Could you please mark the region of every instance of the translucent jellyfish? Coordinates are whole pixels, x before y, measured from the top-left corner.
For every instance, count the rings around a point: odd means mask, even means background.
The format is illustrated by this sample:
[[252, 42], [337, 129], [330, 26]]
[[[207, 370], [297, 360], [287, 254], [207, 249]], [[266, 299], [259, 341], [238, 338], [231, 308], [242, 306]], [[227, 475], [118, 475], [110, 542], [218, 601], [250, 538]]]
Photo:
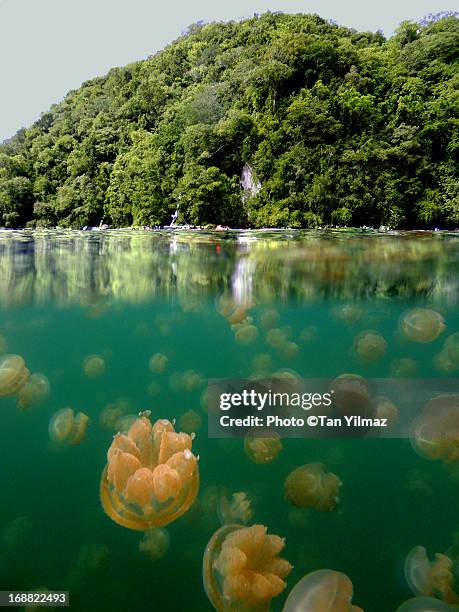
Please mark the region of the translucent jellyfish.
[[300, 333], [298, 338], [300, 342], [305, 344], [309, 343], [313, 341], [317, 338], [318, 334], [318, 329], [314, 326], [309, 326], [303, 329], [302, 329]]
[[266, 329], [269, 329], [274, 327], [278, 324], [279, 320], [279, 313], [274, 309], [267, 310], [261, 315], [260, 320], [261, 325]]
[[455, 332], [457, 333], [452, 334], [445, 339], [444, 349], [448, 355], [451, 361], [455, 366], [459, 367], [459, 332]]
[[438, 598], [447, 603], [459, 603], [459, 598], [454, 590], [453, 567], [453, 563], [450, 558], [445, 555], [440, 553], [436, 553], [434, 562], [429, 561], [425, 547], [420, 546], [415, 546], [408, 554], [405, 561], [404, 570], [407, 583], [414, 595], [419, 596], [430, 596]]
[[413, 359], [409, 358], [397, 358], [392, 361], [390, 365], [390, 373], [392, 377], [402, 378], [406, 378], [415, 377], [417, 372], [417, 364]]
[[291, 508], [288, 513], [288, 519], [289, 523], [294, 529], [301, 530], [305, 529], [309, 521], [308, 512], [299, 508]]
[[390, 426], [396, 423], [400, 419], [400, 414], [398, 409], [389, 398], [383, 396], [379, 396], [373, 399], [374, 417], [380, 419], [386, 419], [387, 425]]
[[272, 360], [271, 356], [267, 353], [257, 353], [253, 358], [251, 363], [252, 367], [256, 371], [269, 371], [272, 366]]
[[125, 414], [128, 408], [128, 403], [120, 402], [115, 403], [106, 405], [102, 410], [99, 417], [99, 422], [102, 428], [107, 429], [114, 431], [119, 431], [119, 421]]
[[161, 386], [159, 382], [155, 381], [153, 381], [148, 385], [147, 389], [147, 393], [151, 396], [153, 397], [159, 394], [161, 390]]
[[434, 357], [434, 365], [435, 369], [441, 372], [446, 373], [452, 373], [456, 371], [459, 367], [452, 361], [450, 356], [447, 351], [444, 349]]
[[240, 326], [235, 333], [235, 339], [238, 344], [246, 346], [255, 342], [258, 336], [258, 330], [256, 326], [249, 324]]
[[146, 416], [141, 415], [132, 425], [126, 435], [120, 433], [115, 436], [107, 454], [108, 463], [101, 476], [100, 492], [103, 509], [112, 520], [125, 527], [137, 530], [144, 530], [153, 527], [162, 527], [175, 520], [189, 509], [197, 494], [199, 485], [199, 476], [197, 459], [192, 452], [192, 437], [184, 433], [176, 433], [171, 422], [161, 419], [152, 424]]
[[180, 417], [179, 421], [180, 429], [186, 433], [190, 434], [195, 433], [201, 428], [202, 424], [202, 418], [198, 413], [193, 410], [189, 410]]
[[400, 322], [400, 326], [403, 336], [410, 341], [420, 343], [427, 343], [432, 342], [438, 338], [446, 329], [445, 323], [441, 314], [434, 310], [423, 308], [414, 308], [403, 315]]
[[275, 460], [282, 449], [282, 443], [277, 433], [269, 433], [269, 437], [263, 437], [258, 433], [253, 433], [249, 432], [244, 439], [244, 449], [247, 456], [254, 464], [265, 464], [270, 463]]
[[220, 522], [223, 525], [236, 524], [247, 524], [253, 519], [253, 512], [250, 500], [245, 492], [236, 492], [228, 499], [227, 495], [223, 494], [220, 498], [217, 511]]
[[205, 381], [204, 377], [201, 374], [190, 369], [183, 373], [181, 381], [182, 387], [187, 391], [192, 391], [197, 388], [203, 385]]
[[105, 361], [101, 356], [97, 355], [90, 355], [84, 359], [83, 364], [83, 368], [85, 375], [89, 378], [96, 378], [100, 376], [104, 373], [105, 369]]
[[50, 390], [50, 384], [48, 379], [44, 374], [36, 373], [31, 375], [28, 382], [22, 386], [17, 395], [17, 407], [21, 410], [26, 410], [43, 402], [49, 394]]
[[363, 316], [363, 311], [361, 307], [355, 304], [351, 304], [351, 303], [342, 305], [333, 309], [331, 313], [333, 318], [337, 321], [344, 323], [347, 325], [351, 326], [358, 322]]
[[89, 417], [85, 414], [81, 412], [75, 414], [72, 408], [64, 408], [55, 413], [51, 419], [48, 428], [50, 437], [52, 441], [59, 445], [79, 445], [84, 438], [89, 421]]
[[333, 511], [339, 501], [339, 489], [343, 484], [336, 475], [328, 471], [326, 467], [320, 463], [310, 463], [302, 466], [291, 472], [284, 483], [284, 491], [286, 499], [295, 506], [303, 508], [314, 508], [318, 510], [327, 512]]
[[359, 358], [368, 363], [373, 363], [383, 358], [387, 348], [387, 343], [383, 336], [378, 331], [372, 330], [364, 330], [354, 339], [354, 349]]
[[266, 337], [266, 343], [272, 347], [278, 349], [280, 349], [285, 346], [288, 341], [288, 335], [286, 330], [278, 328], [272, 328], [267, 332]]
[[413, 424], [410, 438], [414, 449], [427, 459], [440, 460], [446, 463], [452, 463], [459, 460], [459, 394], [444, 395], [436, 396], [426, 404], [420, 416]]
[[150, 371], [154, 373], [159, 374], [163, 373], [166, 368], [168, 363], [168, 359], [166, 355], [159, 353], [157, 353], [150, 358], [149, 363], [149, 367]]
[[353, 586], [351, 580], [343, 573], [331, 570], [321, 569], [310, 573], [306, 575], [294, 586], [286, 600], [283, 612], [364, 612], [361, 608], [352, 604], [353, 590]]
[[26, 368], [24, 360], [20, 355], [11, 354], [0, 357], [0, 397], [16, 395], [29, 379], [30, 373], [28, 369]]
[[8, 343], [5, 337], [1, 335], [0, 336], [0, 355], [7, 353], [8, 349]]
[[448, 604], [437, 599], [429, 597], [415, 597], [403, 603], [397, 608], [396, 612], [452, 612], [457, 611], [457, 606]]
[[299, 350], [299, 346], [295, 342], [289, 341], [281, 348], [281, 356], [288, 360], [292, 360], [296, 358], [298, 356]]
[[162, 527], [158, 528], [151, 528], [145, 531], [143, 537], [139, 544], [139, 550], [147, 555], [150, 560], [156, 561], [162, 558], [170, 547], [170, 537], [168, 531]]
[[333, 405], [335, 410], [341, 415], [351, 416], [355, 415], [368, 416], [372, 411], [370, 391], [367, 381], [361, 376], [349, 373], [336, 377], [330, 384], [330, 390], [333, 394]]
[[268, 535], [266, 526], [260, 525], [242, 527], [238, 525], [228, 525], [219, 529], [212, 537], [206, 547], [203, 560], [203, 581], [207, 596], [215, 610], [219, 612], [268, 612], [271, 600], [282, 592], [286, 586], [285, 579], [292, 568], [289, 562], [278, 556], [285, 546], [285, 540], [276, 535]]

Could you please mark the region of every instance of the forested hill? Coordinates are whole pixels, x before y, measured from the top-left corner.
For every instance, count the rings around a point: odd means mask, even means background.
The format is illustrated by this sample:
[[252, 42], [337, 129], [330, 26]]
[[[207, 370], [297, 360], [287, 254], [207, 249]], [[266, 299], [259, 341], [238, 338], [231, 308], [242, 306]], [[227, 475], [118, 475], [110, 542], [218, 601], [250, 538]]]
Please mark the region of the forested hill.
[[[0, 148], [0, 226], [80, 226], [106, 223], [117, 226], [167, 224], [180, 201], [180, 221], [201, 225], [209, 223], [251, 227], [272, 226], [310, 227], [332, 225], [453, 228], [459, 226], [459, 200], [456, 170], [458, 146], [458, 76], [459, 21], [456, 16], [427, 19], [423, 24], [404, 23], [389, 41], [380, 33], [359, 32], [327, 22], [316, 15], [265, 14], [240, 22], [200, 24], [162, 51], [144, 61], [111, 70], [107, 76], [88, 81], [47, 112], [32, 127], [22, 130]], [[248, 197], [241, 197], [240, 177], [246, 163], [262, 189]]]

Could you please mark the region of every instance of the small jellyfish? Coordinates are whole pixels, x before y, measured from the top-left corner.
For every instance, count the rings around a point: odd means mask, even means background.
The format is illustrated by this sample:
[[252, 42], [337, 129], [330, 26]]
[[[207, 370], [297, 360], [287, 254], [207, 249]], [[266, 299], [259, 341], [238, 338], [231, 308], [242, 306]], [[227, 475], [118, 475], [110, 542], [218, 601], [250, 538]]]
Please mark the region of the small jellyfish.
[[156, 374], [160, 374], [164, 372], [166, 368], [168, 363], [168, 359], [166, 355], [159, 353], [157, 353], [150, 358], [149, 363], [149, 367], [150, 371]]
[[30, 374], [29, 370], [26, 368], [24, 360], [20, 355], [9, 354], [0, 358], [0, 397], [11, 396], [16, 395], [19, 391], [28, 381]]
[[288, 519], [289, 523], [294, 529], [301, 530], [305, 529], [309, 521], [308, 512], [299, 508], [290, 508], [288, 514]]
[[144, 414], [134, 421], [127, 434], [116, 434], [107, 454], [108, 463], [102, 474], [100, 488], [102, 506], [107, 515], [118, 524], [134, 530], [144, 530], [153, 527], [162, 527], [175, 520], [189, 509], [197, 495], [199, 484], [199, 475], [197, 459], [191, 451], [192, 445], [192, 437], [185, 433], [176, 433], [171, 422], [164, 419], [157, 420], [153, 425]]
[[78, 445], [84, 439], [89, 421], [89, 417], [85, 414], [81, 412], [75, 414], [72, 408], [64, 408], [54, 414], [49, 423], [49, 434], [52, 441], [59, 445]]
[[187, 391], [192, 391], [197, 388], [203, 385], [205, 381], [204, 377], [199, 373], [191, 369], [183, 373], [181, 377], [181, 386]]
[[346, 325], [351, 326], [358, 322], [363, 316], [363, 311], [361, 307], [355, 304], [349, 304], [342, 305], [333, 309], [332, 310], [331, 314], [334, 319], [339, 322], [345, 323]]
[[245, 437], [244, 442], [244, 449], [247, 456], [254, 464], [268, 464], [275, 460], [282, 449], [282, 444], [278, 434], [269, 432], [269, 437], [263, 437], [259, 435], [259, 433], [254, 434], [249, 432]]
[[202, 425], [202, 419], [200, 415], [195, 411], [190, 409], [179, 418], [180, 429], [184, 432], [188, 434], [196, 433], [200, 429]]
[[458, 368], [451, 359], [449, 353], [444, 349], [434, 357], [434, 365], [435, 369], [443, 373], [449, 374], [455, 372]]
[[28, 382], [22, 386], [17, 395], [17, 407], [21, 410], [26, 410], [43, 402], [49, 394], [50, 390], [50, 384], [48, 379], [44, 374], [36, 373], [31, 375]]
[[359, 358], [364, 361], [369, 363], [373, 363], [383, 358], [387, 348], [387, 343], [383, 336], [378, 331], [372, 330], [366, 330], [358, 334], [354, 341], [354, 349]]
[[415, 596], [430, 596], [438, 598], [447, 603], [459, 603], [459, 598], [454, 590], [453, 567], [453, 563], [450, 558], [445, 555], [440, 553], [436, 553], [434, 562], [430, 562], [425, 548], [421, 546], [415, 546], [408, 554], [405, 560], [404, 569], [405, 577], [408, 585]]
[[406, 378], [415, 377], [417, 372], [417, 364], [413, 359], [409, 358], [397, 358], [392, 361], [390, 365], [390, 373], [392, 377], [401, 378]]
[[276, 535], [268, 535], [266, 526], [260, 525], [242, 527], [238, 525], [226, 525], [218, 530], [212, 537], [206, 547], [203, 560], [203, 579], [205, 591], [210, 602], [217, 612], [232, 610], [240, 612], [268, 612], [272, 599], [282, 593], [286, 586], [285, 579], [293, 568], [288, 561], [278, 556], [285, 546], [285, 540]]
[[397, 608], [396, 612], [452, 612], [457, 611], [457, 605], [450, 605], [437, 599], [429, 597], [416, 597], [406, 601]]
[[309, 343], [313, 341], [317, 338], [318, 334], [318, 329], [314, 326], [308, 326], [300, 331], [300, 333], [298, 339], [301, 343], [305, 344]]
[[281, 349], [281, 356], [288, 360], [292, 360], [296, 358], [298, 356], [299, 350], [299, 345], [294, 342], [288, 341]]
[[257, 353], [253, 358], [251, 363], [252, 367], [256, 371], [269, 371], [272, 366], [272, 360], [271, 356], [267, 353]]
[[266, 329], [275, 328], [279, 321], [279, 313], [274, 309], [267, 310], [261, 315], [260, 320], [261, 325]]
[[447, 337], [445, 341], [444, 348], [454, 366], [459, 367], [459, 331]]
[[430, 343], [437, 339], [446, 329], [445, 323], [443, 317], [435, 310], [423, 308], [414, 308], [403, 315], [400, 322], [400, 326], [403, 336], [410, 341], [420, 343]]
[[124, 416], [127, 406], [119, 403], [115, 403], [106, 405], [102, 410], [99, 417], [99, 423], [102, 428], [114, 431], [119, 431], [118, 421]]
[[322, 569], [310, 573], [306, 575], [294, 586], [286, 600], [283, 612], [364, 612], [361, 608], [352, 604], [353, 590], [353, 586], [351, 580], [343, 573], [332, 570]]
[[162, 527], [154, 528], [147, 529], [144, 533], [143, 538], [139, 543], [139, 551], [145, 553], [150, 560], [156, 561], [162, 558], [166, 553], [170, 545], [170, 537], [168, 531]]
[[156, 381], [152, 381], [148, 386], [147, 389], [147, 393], [151, 396], [153, 397], [157, 395], [161, 392], [161, 387], [160, 383]]
[[104, 373], [105, 369], [105, 361], [101, 356], [97, 355], [90, 355], [84, 359], [83, 364], [83, 370], [85, 374], [88, 378], [96, 378], [100, 376]]
[[378, 419], [386, 419], [386, 423], [388, 427], [389, 427], [396, 423], [400, 419], [400, 414], [398, 409], [389, 398], [383, 396], [379, 396], [373, 399], [374, 417]]
[[445, 395], [437, 396], [429, 401], [425, 406], [420, 416], [414, 421], [410, 438], [414, 449], [425, 458], [433, 460], [440, 460], [447, 464], [459, 461], [459, 394]]
[[364, 417], [369, 415], [372, 409], [370, 391], [367, 381], [362, 377], [355, 374], [347, 373], [339, 376], [330, 383], [330, 390], [333, 395], [333, 406], [336, 412], [341, 415], [348, 416], [358, 415]]
[[266, 335], [266, 343], [273, 348], [281, 349], [287, 344], [288, 340], [288, 336], [286, 330], [278, 328], [269, 329]]
[[235, 337], [236, 342], [241, 345], [246, 346], [255, 342], [258, 336], [258, 330], [256, 326], [249, 324], [244, 324], [236, 330]]
[[221, 525], [238, 524], [243, 524], [245, 525], [251, 521], [253, 517], [253, 512], [250, 500], [245, 492], [235, 492], [229, 500], [225, 493], [220, 498], [219, 503], [217, 508], [217, 512]]
[[284, 491], [286, 499], [295, 506], [302, 508], [314, 508], [320, 511], [328, 512], [333, 511], [339, 501], [339, 489], [343, 484], [336, 475], [328, 471], [324, 465], [320, 463], [310, 463], [302, 466], [291, 472], [284, 483]]

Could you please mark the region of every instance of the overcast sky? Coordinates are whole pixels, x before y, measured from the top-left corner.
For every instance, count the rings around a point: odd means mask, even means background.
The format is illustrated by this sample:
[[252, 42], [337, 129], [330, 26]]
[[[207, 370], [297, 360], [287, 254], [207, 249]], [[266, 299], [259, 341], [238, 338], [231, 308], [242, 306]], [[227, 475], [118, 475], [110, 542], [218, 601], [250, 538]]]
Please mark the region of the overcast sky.
[[12, 136], [19, 128], [30, 125], [53, 103], [59, 102], [69, 90], [77, 88], [82, 82], [95, 76], [105, 74], [111, 67], [124, 65], [152, 54], [177, 37], [190, 24], [200, 20], [207, 21], [237, 19], [268, 11], [318, 13], [323, 17], [360, 30], [381, 30], [389, 36], [400, 22], [407, 19], [417, 19], [430, 12], [437, 12], [454, 8], [453, 0], [318, 0], [59, 0], [0, 0], [0, 141]]

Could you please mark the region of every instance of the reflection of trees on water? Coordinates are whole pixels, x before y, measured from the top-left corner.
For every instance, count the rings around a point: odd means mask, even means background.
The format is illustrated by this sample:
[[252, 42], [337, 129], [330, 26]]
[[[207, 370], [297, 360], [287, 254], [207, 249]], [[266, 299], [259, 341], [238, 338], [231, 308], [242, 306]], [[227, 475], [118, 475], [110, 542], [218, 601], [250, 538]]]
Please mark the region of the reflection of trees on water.
[[236, 301], [297, 298], [303, 300], [327, 297], [350, 299], [370, 297], [385, 298], [421, 298], [453, 304], [457, 303], [458, 290], [457, 267], [459, 252], [458, 236], [436, 233], [385, 234], [354, 232], [247, 232], [235, 238], [234, 234], [217, 233], [117, 231], [99, 232], [36, 231], [4, 232], [0, 232], [0, 299], [3, 304], [53, 301], [94, 306], [115, 299], [136, 303], [161, 298], [177, 298], [182, 305], [192, 308], [224, 291], [230, 291]]

